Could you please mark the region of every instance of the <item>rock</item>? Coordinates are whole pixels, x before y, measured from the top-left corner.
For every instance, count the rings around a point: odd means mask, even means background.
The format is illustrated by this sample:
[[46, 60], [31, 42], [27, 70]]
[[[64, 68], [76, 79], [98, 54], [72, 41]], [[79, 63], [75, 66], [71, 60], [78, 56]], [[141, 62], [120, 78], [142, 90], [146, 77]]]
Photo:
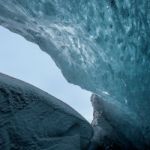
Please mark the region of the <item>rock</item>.
[[79, 114], [74, 110], [66, 104], [52, 96], [41, 90], [35, 87], [24, 82], [8, 76], [0, 74], [0, 150], [61, 150], [84, 150], [87, 148], [93, 133], [91, 125]]
[[94, 135], [92, 141], [91, 147], [96, 147], [93, 149], [91, 148], [90, 150], [102, 149], [107, 150], [149, 150], [148, 146], [145, 141], [143, 134], [142, 136], [142, 131], [141, 127], [137, 121], [138, 119], [136, 121], [136, 116], [130, 112], [127, 111], [127, 109], [125, 110], [119, 108], [123, 108], [120, 105], [115, 103], [115, 105], [111, 102], [103, 100], [102, 98], [95, 94], [93, 94], [91, 98], [92, 103], [94, 111], [94, 118], [92, 122], [92, 125], [94, 129]]

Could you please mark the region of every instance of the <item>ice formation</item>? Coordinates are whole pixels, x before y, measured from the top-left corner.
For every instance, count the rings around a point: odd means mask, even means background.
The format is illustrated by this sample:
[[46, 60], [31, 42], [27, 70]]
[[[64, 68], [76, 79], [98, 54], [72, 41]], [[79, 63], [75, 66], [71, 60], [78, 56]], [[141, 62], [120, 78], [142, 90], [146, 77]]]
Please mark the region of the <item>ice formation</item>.
[[[150, 90], [150, 48], [149, 44], [150, 32], [150, 4], [149, 0], [140, 1], [142, 0], [94, 0], [90, 1], [82, 0], [31, 0], [0, 0], [0, 24], [5, 27], [23, 36], [28, 40], [38, 44], [42, 50], [46, 52], [51, 56], [66, 78], [70, 82], [76, 84], [101, 96], [106, 101], [111, 101], [121, 109], [126, 112], [132, 114], [131, 118], [136, 119], [136, 125], [140, 126], [143, 138], [147, 145], [150, 145], [149, 141], [150, 141]], [[125, 129], [119, 132], [126, 133]], [[136, 132], [132, 137], [136, 137]]]
[[39, 89], [33, 86], [21, 81], [2, 74], [0, 74], [0, 150], [61, 150], [85, 150], [88, 146], [93, 132], [92, 128], [88, 122], [74, 110], [70, 107], [54, 97]]
[[106, 149], [111, 150], [143, 150], [147, 149], [146, 142], [144, 137], [142, 133], [142, 129], [138, 122], [137, 118], [134, 115], [134, 114], [129, 111], [128, 112], [126, 107], [126, 109], [122, 108], [118, 105], [115, 104], [111, 102], [105, 101], [97, 95], [93, 94], [91, 97], [91, 101], [94, 109], [94, 117], [92, 123], [92, 124], [94, 131], [94, 135], [91, 141], [94, 144], [90, 145], [98, 148], [96, 149], [103, 149], [100, 147], [104, 147], [104, 150]]

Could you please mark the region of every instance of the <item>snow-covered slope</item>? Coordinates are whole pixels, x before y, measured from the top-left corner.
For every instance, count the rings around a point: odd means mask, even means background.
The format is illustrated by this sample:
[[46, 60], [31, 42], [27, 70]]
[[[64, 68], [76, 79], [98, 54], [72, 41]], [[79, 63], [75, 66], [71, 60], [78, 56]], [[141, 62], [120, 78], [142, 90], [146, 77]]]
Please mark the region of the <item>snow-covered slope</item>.
[[92, 128], [90, 125], [83, 117], [70, 107], [54, 97], [35, 87], [26, 83], [11, 77], [1, 74], [0, 75], [0, 150], [8, 150], [12, 149], [17, 150], [74, 150], [85, 150], [89, 143], [92, 136]]

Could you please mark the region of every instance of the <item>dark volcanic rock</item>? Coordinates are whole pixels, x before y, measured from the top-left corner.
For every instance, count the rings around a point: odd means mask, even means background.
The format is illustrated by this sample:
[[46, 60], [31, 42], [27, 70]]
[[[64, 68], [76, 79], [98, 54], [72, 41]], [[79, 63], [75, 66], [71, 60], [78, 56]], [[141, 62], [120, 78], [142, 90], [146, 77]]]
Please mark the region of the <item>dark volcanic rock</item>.
[[54, 97], [33, 86], [16, 79], [10, 77], [2, 74], [0, 74], [0, 150], [61, 150], [85, 150], [88, 145], [92, 135], [92, 128], [88, 122], [80, 115], [74, 110], [70, 107]]

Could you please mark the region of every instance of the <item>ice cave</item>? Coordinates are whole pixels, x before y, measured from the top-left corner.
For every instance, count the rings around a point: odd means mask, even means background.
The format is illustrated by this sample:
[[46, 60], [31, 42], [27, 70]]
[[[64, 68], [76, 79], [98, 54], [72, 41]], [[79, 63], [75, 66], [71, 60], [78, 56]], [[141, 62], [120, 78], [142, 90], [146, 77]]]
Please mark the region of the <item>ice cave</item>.
[[0, 149], [5, 150], [102, 150], [150, 150], [150, 54], [150, 48], [149, 44], [150, 32], [150, 0], [143, 1], [139, 0], [76, 0], [0, 0], [0, 25], [21, 36], [27, 40], [38, 45], [40, 49], [49, 54], [68, 82], [78, 86], [93, 93], [91, 97], [91, 104], [94, 110], [91, 124], [72, 108], [63, 102], [41, 90], [29, 84], [0, 73]]

